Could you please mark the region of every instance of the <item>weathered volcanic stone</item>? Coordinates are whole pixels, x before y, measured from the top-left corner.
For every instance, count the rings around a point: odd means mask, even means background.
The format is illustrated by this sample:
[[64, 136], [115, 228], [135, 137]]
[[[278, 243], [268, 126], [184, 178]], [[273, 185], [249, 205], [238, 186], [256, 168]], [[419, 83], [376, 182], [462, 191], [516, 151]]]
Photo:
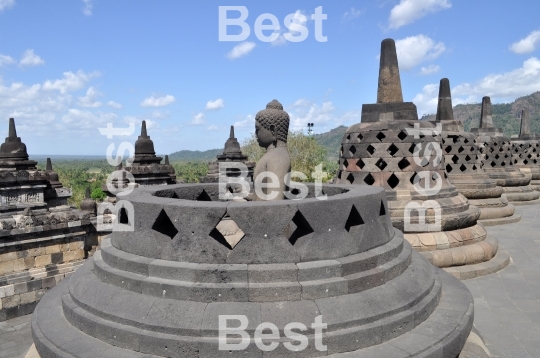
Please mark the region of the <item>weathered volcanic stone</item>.
[[[363, 105], [361, 123], [349, 127], [343, 138], [340, 153], [339, 167], [335, 180], [337, 184], [377, 185], [384, 188], [388, 199], [388, 207], [394, 227], [404, 231], [405, 239], [417, 250], [430, 259], [433, 264], [442, 267], [477, 263], [476, 257], [472, 255], [465, 260], [459, 260], [444, 250], [464, 246], [466, 251], [483, 251], [486, 260], [490, 260], [497, 250], [486, 252], [479, 242], [486, 240], [487, 233], [481, 224], [477, 223], [480, 213], [478, 208], [469, 204], [468, 200], [448, 181], [444, 152], [440, 151], [443, 134], [441, 129], [448, 133], [450, 123], [454, 123], [452, 111], [449, 84], [447, 80], [443, 81], [438, 108], [438, 123], [419, 122], [415, 104], [402, 102], [398, 65], [394, 41], [384, 40], [381, 47], [381, 67], [379, 77], [378, 104]], [[473, 151], [468, 159], [465, 153], [452, 153], [456, 160], [449, 165], [475, 172], [476, 148], [469, 146]], [[441, 122], [447, 123], [447, 129], [440, 126]]]
[[[412, 249], [400, 232], [392, 227], [385, 194], [381, 188], [360, 186], [323, 185], [327, 200], [314, 199], [314, 185], [308, 185], [310, 193], [306, 199], [263, 202], [226, 203], [217, 201], [197, 201], [197, 192], [215, 193], [216, 184], [181, 185], [164, 188], [149, 187], [137, 189], [127, 197], [144, 218], [134, 232], [112, 232], [111, 238], [103, 241], [102, 249], [67, 281], [49, 292], [37, 307], [32, 320], [32, 330], [36, 348], [42, 358], [83, 356], [108, 358], [127, 357], [256, 357], [377, 356], [394, 357], [393, 353], [407, 351], [406, 357], [434, 357], [454, 358], [458, 356], [472, 327], [473, 297], [461, 282], [428, 262]], [[224, 315], [245, 317], [246, 331], [250, 338], [244, 350], [219, 350], [219, 320]], [[247, 234], [234, 249], [215, 233], [216, 222], [212, 216], [206, 219], [204, 212], [214, 213], [223, 209]], [[279, 336], [263, 343], [278, 342], [274, 350], [263, 352], [255, 343], [254, 336], [258, 326], [265, 322], [274, 325]], [[306, 349], [294, 349], [298, 342], [285, 337], [291, 323], [304, 324], [307, 344]], [[172, 244], [151, 251], [130, 250], [129, 242], [139, 247], [156, 245], [151, 231]], [[317, 348], [313, 325], [319, 315], [325, 325], [320, 341], [327, 349], [322, 351]], [[200, 251], [217, 244], [224, 249], [213, 258]], [[193, 235], [200, 243], [186, 246], [180, 243], [186, 240], [193, 243]], [[183, 258], [197, 255], [201, 258], [197, 263]], [[229, 336], [229, 343], [239, 343], [240, 337]], [[333, 250], [323, 249], [327, 240], [332, 242]], [[234, 320], [227, 326], [238, 327], [240, 321]], [[240, 247], [245, 240], [252, 248]], [[190, 214], [194, 223], [185, 220]]]
[[[509, 138], [503, 136], [500, 128], [494, 128], [492, 117], [491, 102], [489, 97], [484, 97], [482, 101], [482, 109], [481, 113], [480, 128], [472, 128], [471, 132], [477, 134], [476, 141], [479, 148], [481, 165], [483, 170], [493, 179], [497, 180], [497, 185], [501, 186], [507, 199], [514, 204], [522, 205], [527, 203], [531, 204], [536, 203], [540, 196], [540, 193], [536, 191], [529, 185], [532, 177], [531, 174], [525, 174], [515, 165], [513, 156], [521, 154], [523, 149], [518, 147], [514, 148]], [[518, 153], [513, 153], [515, 148]]]
[[521, 125], [519, 139], [512, 139], [512, 155], [513, 165], [521, 170], [525, 175], [529, 175], [532, 177], [530, 185], [533, 189], [540, 192], [540, 136], [530, 133], [530, 117], [528, 109], [523, 109], [521, 115]]
[[515, 210], [513, 205], [508, 203], [506, 197], [502, 196], [503, 189], [497, 186], [497, 182], [483, 171], [479, 157], [479, 150], [475, 141], [476, 135], [464, 131], [462, 122], [454, 120], [449, 80], [445, 78], [440, 80], [438, 109], [435, 123], [440, 123], [442, 127], [441, 140], [446, 172], [450, 181], [468, 200], [471, 205], [477, 206], [480, 210], [479, 221], [485, 225], [497, 225], [519, 221], [521, 216], [514, 214]]

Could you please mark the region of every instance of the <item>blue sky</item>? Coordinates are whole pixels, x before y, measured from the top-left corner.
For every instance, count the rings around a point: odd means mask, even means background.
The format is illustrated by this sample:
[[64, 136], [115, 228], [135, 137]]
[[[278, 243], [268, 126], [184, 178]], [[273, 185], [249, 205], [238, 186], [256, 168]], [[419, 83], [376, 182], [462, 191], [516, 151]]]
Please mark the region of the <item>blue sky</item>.
[[[507, 102], [540, 89], [540, 6], [537, 2], [477, 0], [299, 1], [229, 1], [73, 0], [38, 1], [0, 0], [0, 137], [6, 137], [8, 117], [15, 117], [19, 135], [27, 145], [30, 154], [104, 155], [109, 143], [134, 142], [136, 134], [108, 139], [97, 130], [109, 123], [123, 128], [134, 122], [138, 133], [142, 119], [148, 120], [148, 130], [158, 152], [163, 154], [185, 149], [201, 150], [222, 147], [228, 135], [228, 127], [235, 123], [237, 136], [241, 141], [253, 132], [255, 114], [274, 98], [282, 102], [292, 119], [292, 129], [305, 129], [308, 122], [314, 122], [316, 133], [327, 131], [341, 124], [348, 125], [359, 122], [362, 103], [375, 103], [380, 40], [390, 37], [396, 39], [405, 101], [415, 101], [420, 114], [435, 112], [439, 79], [449, 77], [455, 104], [475, 102], [490, 94], [494, 103]], [[219, 6], [245, 6], [249, 14], [245, 22], [250, 26], [251, 36], [240, 42], [219, 41]], [[274, 42], [262, 42], [255, 34], [254, 24], [258, 16], [266, 13], [274, 15], [280, 23], [279, 36]], [[303, 42], [289, 42], [283, 36], [290, 31], [283, 24], [288, 13], [297, 23], [307, 19], [308, 36]], [[315, 35], [316, 22], [310, 17], [320, 5], [327, 19], [320, 21], [326, 42], [319, 42]], [[238, 34], [240, 27], [228, 27], [228, 34]], [[228, 18], [239, 17], [239, 12], [228, 12]], [[263, 33], [270, 37], [272, 30]]]

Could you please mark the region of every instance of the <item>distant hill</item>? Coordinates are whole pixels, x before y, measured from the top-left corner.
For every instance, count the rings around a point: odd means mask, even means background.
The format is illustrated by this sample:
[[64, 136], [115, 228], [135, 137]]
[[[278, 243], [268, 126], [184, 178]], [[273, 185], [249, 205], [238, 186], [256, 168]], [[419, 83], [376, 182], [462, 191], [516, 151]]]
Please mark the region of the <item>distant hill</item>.
[[[536, 92], [530, 95], [518, 98], [514, 102], [501, 104], [493, 104], [492, 108], [494, 125], [502, 129], [505, 135], [509, 137], [514, 134], [519, 134], [520, 126], [520, 119], [521, 110], [525, 108], [529, 109], [531, 120], [531, 132], [536, 133], [540, 133], [540, 92]], [[476, 103], [472, 104], [464, 104], [453, 106], [454, 118], [464, 122], [465, 131], [469, 131], [472, 128], [478, 127], [479, 123], [481, 108], [481, 103]], [[420, 120], [435, 120], [435, 113], [428, 115], [424, 115]]]
[[343, 136], [348, 128], [345, 126], [339, 126], [327, 132], [319, 134], [315, 134], [314, 137], [318, 143], [327, 149], [327, 154], [329, 158], [333, 159], [337, 159], [339, 156], [339, 148], [340, 148]]
[[[319, 143], [327, 149], [327, 153], [330, 158], [334, 159], [338, 158], [339, 149], [343, 135], [348, 127], [340, 126], [327, 132], [319, 134], [315, 134], [314, 137]], [[214, 149], [203, 151], [180, 150], [169, 155], [169, 159], [174, 162], [181, 161], [189, 162], [206, 161], [215, 161], [218, 154], [222, 154], [223, 150], [222, 148], [218, 149]]]
[[169, 155], [169, 160], [172, 161], [212, 161], [216, 160], [216, 156], [223, 153], [223, 148], [219, 149], [212, 149], [204, 151], [199, 151], [183, 150], [173, 153]]

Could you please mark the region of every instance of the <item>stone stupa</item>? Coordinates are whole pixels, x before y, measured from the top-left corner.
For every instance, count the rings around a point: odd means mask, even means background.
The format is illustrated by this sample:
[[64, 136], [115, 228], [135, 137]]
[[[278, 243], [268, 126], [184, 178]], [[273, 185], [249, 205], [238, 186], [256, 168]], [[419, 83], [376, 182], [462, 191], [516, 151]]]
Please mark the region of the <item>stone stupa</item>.
[[521, 170], [523, 173], [532, 177], [530, 185], [535, 191], [540, 191], [540, 136], [536, 134], [531, 134], [530, 127], [530, 115], [528, 109], [523, 109], [521, 113], [521, 120], [520, 133], [518, 139], [512, 139], [512, 155], [513, 165]]
[[440, 123], [442, 127], [441, 138], [446, 172], [450, 181], [468, 200], [470, 204], [477, 206], [480, 210], [479, 221], [484, 225], [500, 225], [519, 221], [522, 216], [515, 214], [515, 208], [503, 195], [503, 190], [494, 179], [484, 172], [479, 158], [478, 147], [475, 142], [476, 135], [464, 131], [463, 123], [454, 119], [449, 79], [443, 78], [440, 82], [437, 112], [435, 123]]
[[[308, 196], [302, 200], [220, 201], [217, 183], [145, 187], [136, 189], [125, 198], [133, 204], [135, 231], [115, 232], [102, 243], [102, 247], [76, 274], [47, 294], [38, 306], [32, 318], [32, 331], [37, 352], [43, 358], [62, 357], [139, 358], [154, 357], [195, 358], [218, 357], [394, 357], [456, 358], [462, 350], [472, 327], [474, 309], [472, 295], [461, 282], [423, 259], [404, 239], [401, 232], [393, 228], [385, 192], [381, 188], [364, 186], [324, 185], [318, 191], [314, 184], [307, 184]], [[272, 102], [257, 119], [259, 144], [267, 149], [266, 158], [257, 164], [256, 172], [273, 168], [275, 174], [290, 170], [286, 142], [288, 116]], [[245, 235], [236, 242], [230, 243], [216, 228], [224, 218], [235, 222]], [[271, 130], [277, 122], [283, 126], [277, 131]], [[241, 335], [226, 329], [241, 328]], [[317, 198], [323, 192], [327, 200]], [[273, 336], [261, 335], [273, 330]]]
[[[248, 160], [248, 156], [243, 154], [239, 143], [234, 133], [234, 126], [230, 126], [230, 135], [225, 143], [223, 153], [217, 156], [217, 161], [210, 162], [208, 166], [208, 172], [206, 176], [200, 178], [200, 183], [219, 183], [220, 171], [219, 167], [220, 163], [241, 163], [247, 166], [247, 175], [244, 179], [250, 182], [253, 182], [253, 168], [255, 167], [255, 163]], [[237, 177], [241, 175], [238, 170], [231, 168], [225, 171], [220, 175], [229, 176], [233, 176]]]
[[[436, 266], [443, 267], [457, 277], [468, 278], [491, 273], [507, 265], [509, 259], [507, 253], [502, 251], [497, 258], [498, 244], [495, 238], [487, 236], [486, 230], [477, 221], [481, 211], [467, 201], [448, 180], [441, 150], [441, 135], [434, 123], [418, 120], [416, 106], [411, 102], [403, 102], [395, 43], [391, 38], [382, 41], [381, 50], [377, 104], [363, 104], [361, 122], [348, 128], [342, 140], [339, 168], [335, 180], [336, 184], [371, 185], [380, 186], [385, 189], [388, 200], [388, 206], [394, 227], [404, 231], [404, 237], [411, 245]], [[427, 148], [432, 148], [431, 154], [426, 157]]]
[[[136, 187], [156, 185], [168, 185], [177, 183], [174, 168], [168, 162], [168, 156], [166, 156], [165, 164], [160, 164], [163, 158], [156, 156], [153, 142], [147, 134], [146, 121], [143, 119], [141, 127], [141, 134], [135, 142], [135, 152], [130, 165], [122, 165], [122, 158], [115, 170], [123, 173], [112, 180], [113, 187], [124, 187], [131, 186]], [[108, 190], [107, 186], [103, 185], [102, 190], [107, 194], [107, 202], [116, 203], [116, 195]], [[135, 183], [130, 183], [126, 172], [132, 173]]]
[[511, 140], [504, 136], [501, 129], [494, 127], [490, 97], [484, 96], [482, 102], [480, 124], [479, 128], [471, 128], [471, 132], [477, 135], [476, 142], [479, 148], [482, 169], [493, 179], [497, 180], [497, 185], [501, 186], [507, 199], [514, 205], [524, 205], [537, 203], [540, 196], [540, 193], [536, 191], [529, 185], [532, 178], [530, 174], [524, 174], [518, 167], [513, 165], [513, 150]]

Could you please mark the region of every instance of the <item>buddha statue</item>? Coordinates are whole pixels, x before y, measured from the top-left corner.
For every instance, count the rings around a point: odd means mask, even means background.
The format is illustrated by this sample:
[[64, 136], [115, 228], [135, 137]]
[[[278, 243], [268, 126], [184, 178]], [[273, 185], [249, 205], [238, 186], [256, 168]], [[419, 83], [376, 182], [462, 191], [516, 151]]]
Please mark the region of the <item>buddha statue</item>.
[[[283, 107], [276, 99], [267, 104], [266, 109], [258, 112], [256, 116], [255, 133], [259, 146], [266, 149], [266, 152], [258, 162], [254, 170], [254, 185], [255, 193], [251, 196], [252, 200], [283, 200], [285, 197], [284, 192], [289, 189], [286, 176], [291, 170], [291, 162], [289, 152], [287, 146], [287, 138], [290, 119], [288, 113], [283, 110]], [[269, 182], [273, 182], [272, 187], [264, 188], [258, 192], [257, 187]], [[267, 176], [273, 176], [272, 180]]]

